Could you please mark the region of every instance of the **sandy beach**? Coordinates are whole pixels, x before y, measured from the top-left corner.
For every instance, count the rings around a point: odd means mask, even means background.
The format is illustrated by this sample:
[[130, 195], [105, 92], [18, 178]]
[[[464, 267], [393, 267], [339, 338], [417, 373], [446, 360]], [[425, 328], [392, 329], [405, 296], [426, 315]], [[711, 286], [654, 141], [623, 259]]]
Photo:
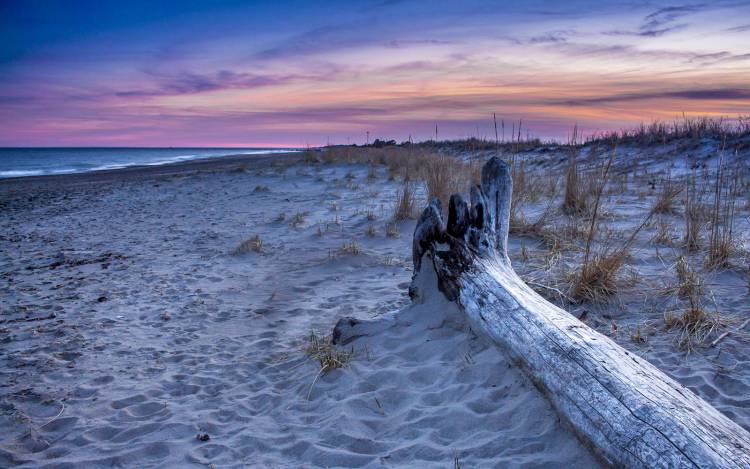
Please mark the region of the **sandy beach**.
[[[389, 222], [402, 183], [388, 178], [386, 166], [357, 163], [310, 163], [302, 153], [268, 157], [241, 156], [156, 167], [0, 181], [1, 233], [0, 404], [0, 466], [13, 467], [451, 467], [459, 461], [462, 467], [598, 467], [597, 460], [562, 423], [544, 396], [497, 348], [471, 332], [452, 303], [438, 299], [413, 305], [406, 293], [410, 282], [413, 220]], [[730, 334], [716, 347], [698, 347], [688, 354], [675, 345], [675, 333], [663, 329], [664, 308], [645, 299], [654, 289], [653, 277], [665, 278], [665, 253], [655, 252], [645, 231], [629, 262], [641, 278], [612, 303], [572, 307], [570, 312], [677, 379], [745, 428], [750, 430], [750, 356], [743, 333]], [[343, 346], [355, 354], [347, 366], [325, 373], [304, 351], [312, 330], [324, 336], [345, 315], [362, 319], [391, 318], [386, 329]], [[727, 317], [727, 331], [747, 312], [744, 271], [734, 270], [712, 273], [718, 306]], [[653, 196], [638, 197], [641, 184], [632, 178], [633, 191], [612, 193], [611, 222], [632, 227]], [[512, 261], [521, 274], [545, 282], [534, 262], [544, 257], [544, 248], [530, 236], [511, 236]], [[545, 201], [529, 201], [523, 210], [531, 218], [544, 209]], [[544, 152], [527, 154], [528, 160], [556, 161]]]
[[[400, 224], [398, 237], [387, 237], [383, 229], [397, 185], [366, 180], [366, 165], [308, 167], [293, 157], [274, 167], [275, 159], [247, 158], [97, 174], [4, 182], [3, 249], [3, 427], [9, 429], [2, 439], [2, 465], [102, 466], [331, 467], [451, 464], [454, 453], [471, 463], [535, 465], [593, 460], [570, 433], [562, 429], [550, 407], [527, 380], [495, 351], [455, 325], [438, 327], [445, 312], [437, 305], [407, 312], [417, 325], [404, 325], [367, 344], [352, 344], [359, 352], [351, 367], [317, 378], [318, 368], [301, 350], [311, 329], [327, 333], [340, 316], [373, 317], [409, 307], [406, 289], [410, 276], [411, 221]], [[240, 242], [255, 233], [264, 239], [261, 253], [229, 254]], [[363, 246], [360, 255], [336, 254], [353, 237]], [[370, 239], [361, 235], [369, 224], [367, 210], [373, 212], [378, 233]], [[211, 439], [200, 442], [195, 436], [204, 433]]]

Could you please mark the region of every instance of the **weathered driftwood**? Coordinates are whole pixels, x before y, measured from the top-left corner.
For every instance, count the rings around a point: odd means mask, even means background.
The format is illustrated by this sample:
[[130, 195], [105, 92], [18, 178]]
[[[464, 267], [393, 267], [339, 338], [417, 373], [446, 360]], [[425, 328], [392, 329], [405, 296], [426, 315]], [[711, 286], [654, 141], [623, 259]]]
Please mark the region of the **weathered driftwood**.
[[471, 189], [469, 205], [459, 194], [450, 198], [447, 225], [443, 220], [439, 201], [435, 200], [425, 209], [415, 229], [413, 244], [414, 277], [410, 293], [415, 300], [426, 294], [423, 277], [429, 268], [431, 278], [436, 278], [439, 290], [465, 313], [473, 330], [486, 336], [504, 349], [548, 397], [563, 419], [607, 462], [617, 467], [750, 467], [750, 434], [692, 392], [669, 377], [647, 361], [626, 350], [544, 299], [524, 283], [513, 270], [507, 252], [507, 240], [512, 183], [508, 166], [498, 158], [492, 158], [483, 168], [480, 185]]

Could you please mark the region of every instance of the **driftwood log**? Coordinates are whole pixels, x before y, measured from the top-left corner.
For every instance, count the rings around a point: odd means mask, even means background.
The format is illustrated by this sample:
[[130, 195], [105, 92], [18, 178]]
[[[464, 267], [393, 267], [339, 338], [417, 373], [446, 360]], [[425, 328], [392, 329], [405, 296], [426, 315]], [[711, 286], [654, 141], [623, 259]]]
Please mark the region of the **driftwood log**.
[[464, 312], [472, 329], [499, 345], [548, 398], [564, 421], [608, 464], [623, 467], [750, 467], [750, 434], [688, 389], [676, 382], [647, 361], [628, 351], [544, 299], [524, 283], [513, 270], [508, 255], [507, 241], [512, 183], [508, 166], [498, 158], [491, 158], [482, 169], [481, 185], [471, 188], [469, 203], [455, 193], [449, 200], [447, 223], [444, 223], [440, 202], [435, 199], [422, 213], [415, 230], [413, 242], [414, 276], [409, 294], [417, 301], [435, 288], [424, 288], [424, 274], [429, 268], [429, 279], [437, 279], [437, 288]]

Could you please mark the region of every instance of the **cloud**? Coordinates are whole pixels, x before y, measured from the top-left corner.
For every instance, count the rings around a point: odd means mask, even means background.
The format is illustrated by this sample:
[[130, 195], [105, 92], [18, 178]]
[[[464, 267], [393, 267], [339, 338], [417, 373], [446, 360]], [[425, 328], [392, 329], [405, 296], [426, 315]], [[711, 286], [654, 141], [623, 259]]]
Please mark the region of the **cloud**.
[[734, 88], [716, 88], [712, 89], [693, 89], [674, 91], [662, 91], [629, 93], [614, 95], [572, 99], [560, 102], [559, 104], [574, 106], [582, 106], [607, 103], [663, 99], [709, 100], [725, 100], [750, 101], [750, 89]]
[[116, 96], [124, 98], [137, 97], [150, 97], [195, 94], [214, 91], [232, 89], [252, 89], [266, 87], [278, 86], [298, 81], [318, 81], [332, 79], [342, 69], [331, 66], [316, 74], [286, 74], [282, 75], [242, 73], [226, 70], [221, 70], [212, 74], [203, 74], [184, 72], [174, 74], [145, 71], [145, 73], [156, 80], [155, 86], [148, 88], [125, 90], [114, 92]]
[[687, 28], [689, 24], [679, 24], [658, 29], [640, 29], [637, 31], [615, 30], [604, 33], [607, 35], [618, 36], [627, 36], [650, 37], [659, 37], [671, 32], [683, 30]]
[[688, 62], [695, 63], [700, 63], [702, 66], [728, 62], [738, 62], [748, 60], [750, 60], [750, 53], [742, 54], [733, 54], [727, 51], [720, 51], [720, 52], [704, 54], [697, 54]]
[[648, 50], [643, 50], [631, 45], [623, 44], [602, 45], [582, 43], [565, 43], [557, 46], [560, 51], [566, 55], [588, 57], [601, 57], [609, 59], [616, 57], [620, 57], [628, 60], [639, 59], [683, 60], [688, 61], [695, 58], [697, 54], [692, 52], [685, 51], [652, 49]]
[[567, 30], [561, 30], [559, 31], [550, 31], [540, 35], [534, 36], [525, 41], [529, 44], [556, 44], [563, 43], [567, 42], [569, 37], [575, 34], [575, 31]]
[[689, 25], [686, 23], [672, 24], [677, 20], [692, 13], [706, 9], [708, 5], [702, 4], [673, 6], [661, 8], [645, 16], [642, 22], [636, 30], [617, 30], [606, 32], [607, 35], [620, 36], [659, 37], [669, 33], [686, 29]]
[[300, 33], [293, 35], [275, 46], [257, 52], [250, 58], [265, 60], [287, 58], [365, 45], [377, 42], [368, 32], [373, 29], [373, 20], [360, 20], [345, 24], [335, 24], [325, 25]]
[[702, 10], [706, 8], [706, 4], [697, 4], [693, 5], [671, 6], [662, 8], [648, 15], [644, 18], [644, 22], [640, 27], [640, 31], [658, 30], [680, 18], [689, 14]]
[[724, 51], [718, 51], [720, 52], [701, 54], [697, 54], [694, 58], [690, 59], [690, 62], [709, 62], [722, 60], [734, 56], [730, 52]]
[[160, 77], [155, 88], [136, 89], [117, 91], [114, 95], [125, 98], [180, 95], [189, 94], [195, 94], [223, 89], [244, 88], [256, 88], [281, 84], [291, 80], [290, 76], [269, 76], [245, 74], [237, 74], [227, 71], [220, 71], [213, 75], [189, 73], [185, 72], [169, 77]]
[[432, 39], [417, 39], [411, 40], [395, 39], [386, 42], [385, 45], [386, 47], [397, 48], [407, 48], [411, 46], [430, 45], [453, 45], [458, 43], [455, 41]]
[[444, 64], [425, 60], [421, 60], [417, 61], [404, 62], [381, 69], [380, 72], [387, 73], [399, 73], [413, 71], [426, 71], [441, 70], [444, 68]]
[[745, 53], [747, 54], [742, 54], [732, 55], [725, 57], [717, 61], [725, 62], [728, 61], [741, 61], [750, 60], [750, 53]]
[[735, 54], [728, 51], [719, 51], [708, 53], [700, 53], [687, 50], [643, 49], [626, 44], [598, 45], [594, 44], [565, 42], [556, 44], [556, 49], [566, 56], [591, 57], [608, 59], [617, 58], [630, 61], [639, 60], [652, 60], [675, 61], [687, 64], [696, 64], [701, 67], [722, 62], [735, 62], [744, 61], [750, 59], [750, 54]]
[[725, 31], [730, 32], [743, 32], [750, 31], [750, 24], [745, 24], [747, 25], [742, 25], [730, 28], [725, 29]]
[[37, 101], [38, 97], [30, 95], [26, 95], [22, 96], [0, 96], [0, 104], [7, 105], [18, 105], [29, 104], [33, 102]]
[[377, 11], [381, 9], [388, 8], [401, 4], [406, 3], [406, 0], [384, 0], [376, 2], [372, 5], [365, 6], [359, 9], [360, 12], [370, 12]]
[[524, 36], [520, 35], [516, 36], [506, 35], [500, 35], [494, 36], [494, 39], [505, 42], [511, 45], [543, 45], [547, 44], [552, 45], [565, 44], [569, 42], [571, 37], [580, 36], [579, 32], [573, 29], [561, 29], [557, 30], [551, 30], [537, 35], [529, 36]]

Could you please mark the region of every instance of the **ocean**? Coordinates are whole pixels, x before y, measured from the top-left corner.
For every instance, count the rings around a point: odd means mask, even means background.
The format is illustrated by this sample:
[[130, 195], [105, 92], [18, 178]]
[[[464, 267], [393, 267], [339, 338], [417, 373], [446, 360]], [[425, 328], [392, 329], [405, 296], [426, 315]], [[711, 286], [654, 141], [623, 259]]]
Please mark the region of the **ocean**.
[[139, 165], [160, 165], [203, 158], [219, 158], [223, 156], [243, 154], [267, 154], [297, 151], [299, 149], [259, 148], [95, 148], [90, 147], [82, 148], [64, 147], [66, 148], [0, 148], [0, 178], [77, 173], [122, 168]]

